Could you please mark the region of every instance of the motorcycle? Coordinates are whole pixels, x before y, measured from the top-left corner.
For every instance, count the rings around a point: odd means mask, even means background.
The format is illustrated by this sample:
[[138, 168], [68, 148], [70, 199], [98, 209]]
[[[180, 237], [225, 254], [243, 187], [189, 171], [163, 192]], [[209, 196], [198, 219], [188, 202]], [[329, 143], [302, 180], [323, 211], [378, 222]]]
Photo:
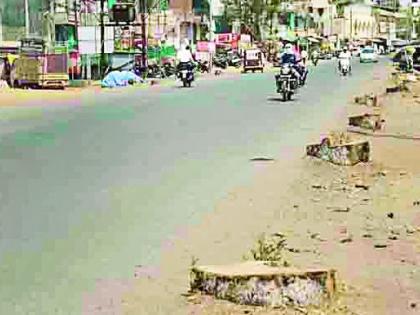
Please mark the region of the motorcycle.
[[198, 71], [201, 73], [209, 73], [210, 71], [209, 66], [207, 61], [198, 61], [197, 63], [198, 67]]
[[217, 55], [213, 58], [213, 62], [214, 66], [224, 69], [226, 69], [228, 66], [228, 61], [226, 57], [222, 55]]
[[297, 88], [297, 83], [293, 73], [293, 70], [290, 65], [283, 65], [280, 70], [280, 73], [275, 75], [276, 85], [277, 89], [277, 93], [280, 93], [282, 96], [282, 100], [285, 101], [291, 100], [292, 96]]
[[242, 60], [238, 54], [231, 54], [228, 59], [228, 65], [233, 67], [237, 68], [241, 67], [242, 63]]
[[181, 64], [178, 71], [178, 77], [182, 82], [184, 87], [191, 87], [192, 82], [194, 81], [194, 77], [193, 66], [190, 64]]
[[340, 69], [341, 75], [345, 76], [349, 74], [350, 72], [350, 63], [348, 59], [340, 59]]
[[170, 63], [164, 63], [163, 66], [163, 70], [165, 77], [170, 77], [176, 73], [176, 70], [174, 66]]
[[297, 64], [296, 67], [297, 67], [296, 72], [297, 70], [300, 75], [299, 84], [299, 86], [303, 86], [305, 85], [308, 73], [308, 69], [304, 65], [300, 64]]

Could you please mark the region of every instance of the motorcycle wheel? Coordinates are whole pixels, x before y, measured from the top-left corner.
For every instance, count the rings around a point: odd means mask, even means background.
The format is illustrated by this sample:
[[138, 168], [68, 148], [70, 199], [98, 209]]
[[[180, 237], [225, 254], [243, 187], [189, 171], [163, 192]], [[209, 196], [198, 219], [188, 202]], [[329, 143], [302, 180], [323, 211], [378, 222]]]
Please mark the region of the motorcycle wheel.
[[292, 93], [290, 91], [287, 95], [287, 100], [290, 101], [292, 97]]
[[187, 87], [188, 86], [188, 82], [185, 80], [183, 80], [183, 87]]
[[288, 101], [289, 97], [289, 91], [288, 93], [285, 89], [282, 93], [282, 99], [284, 102]]

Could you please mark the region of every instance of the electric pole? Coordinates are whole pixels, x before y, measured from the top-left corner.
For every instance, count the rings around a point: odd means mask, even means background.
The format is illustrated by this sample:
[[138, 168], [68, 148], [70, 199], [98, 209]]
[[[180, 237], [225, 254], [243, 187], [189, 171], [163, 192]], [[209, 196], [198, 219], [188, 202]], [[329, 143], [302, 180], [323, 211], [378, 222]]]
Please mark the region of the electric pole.
[[146, 23], [147, 4], [147, 0], [139, 0], [139, 11], [141, 15], [141, 23], [142, 43], [142, 67], [146, 67], [147, 61], [147, 44]]
[[29, 17], [29, 0], [24, 0], [25, 12], [25, 33], [26, 37], [28, 37], [30, 32]]
[[105, 4], [105, 0], [101, 0], [100, 3], [101, 8], [100, 12], [100, 38], [101, 44], [100, 63], [100, 72], [102, 78], [104, 76], [105, 66], [105, 27], [104, 22], [105, 8], [104, 10]]
[[2, 9], [0, 9], [0, 42], [4, 41], [3, 40], [3, 36], [2, 21]]

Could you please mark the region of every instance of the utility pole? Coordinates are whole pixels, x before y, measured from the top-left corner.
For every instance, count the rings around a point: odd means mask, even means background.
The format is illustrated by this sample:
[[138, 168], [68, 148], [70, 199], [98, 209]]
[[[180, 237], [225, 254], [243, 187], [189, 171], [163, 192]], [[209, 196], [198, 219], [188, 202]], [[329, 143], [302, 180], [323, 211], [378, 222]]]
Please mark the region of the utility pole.
[[100, 69], [101, 79], [104, 75], [105, 69], [105, 27], [104, 22], [105, 8], [104, 10], [105, 4], [105, 0], [101, 0], [100, 3], [101, 8], [100, 13], [100, 38], [101, 44], [100, 63]]
[[142, 42], [142, 67], [146, 67], [147, 65], [147, 45], [146, 22], [147, 4], [147, 0], [141, 0], [139, 1], [141, 16], [141, 22]]
[[350, 40], [352, 40], [353, 24], [352, 7], [350, 7]]
[[3, 36], [2, 23], [2, 9], [0, 9], [0, 42], [4, 41], [3, 40]]
[[29, 0], [24, 0], [25, 12], [25, 34], [28, 38], [30, 32], [29, 17]]

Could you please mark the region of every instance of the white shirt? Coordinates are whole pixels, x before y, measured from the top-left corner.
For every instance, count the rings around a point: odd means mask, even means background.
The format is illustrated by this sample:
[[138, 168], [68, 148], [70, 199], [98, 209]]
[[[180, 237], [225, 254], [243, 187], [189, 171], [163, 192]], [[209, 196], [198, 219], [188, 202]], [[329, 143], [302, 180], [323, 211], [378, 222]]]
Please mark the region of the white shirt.
[[344, 51], [339, 54], [339, 59], [351, 59], [351, 53], [349, 51], [345, 52]]
[[184, 49], [182, 49], [178, 51], [177, 55], [177, 59], [182, 63], [187, 63], [194, 60], [193, 59], [193, 58], [190, 50]]

